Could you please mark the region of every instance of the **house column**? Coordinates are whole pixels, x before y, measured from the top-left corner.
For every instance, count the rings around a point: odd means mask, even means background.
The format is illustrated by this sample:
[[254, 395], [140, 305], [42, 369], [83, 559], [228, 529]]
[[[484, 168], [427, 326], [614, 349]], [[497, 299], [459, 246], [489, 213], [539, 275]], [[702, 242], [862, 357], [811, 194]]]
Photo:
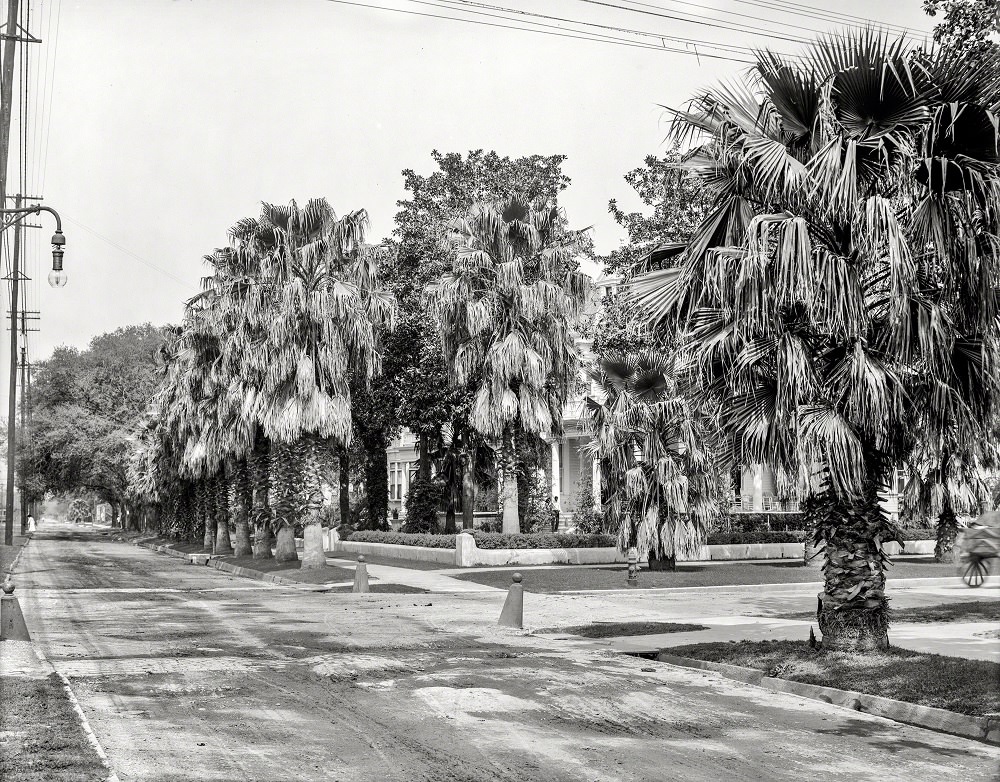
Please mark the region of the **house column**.
[[561, 506], [560, 492], [561, 482], [561, 442], [559, 438], [554, 438], [550, 444], [551, 458], [551, 496], [554, 502], [558, 498]]
[[600, 461], [596, 457], [592, 459], [592, 488], [595, 510], [602, 511], [601, 481]]
[[753, 491], [752, 510], [759, 512], [763, 510], [763, 465], [758, 464], [752, 467], [753, 483]]

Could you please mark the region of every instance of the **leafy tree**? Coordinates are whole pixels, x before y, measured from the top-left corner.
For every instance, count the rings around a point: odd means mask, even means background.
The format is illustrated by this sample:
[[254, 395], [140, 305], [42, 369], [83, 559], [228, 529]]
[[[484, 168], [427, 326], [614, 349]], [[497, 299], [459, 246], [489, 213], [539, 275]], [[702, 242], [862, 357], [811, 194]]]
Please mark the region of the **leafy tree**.
[[518, 434], [545, 436], [559, 431], [563, 405], [576, 381], [580, 361], [574, 328], [590, 293], [590, 279], [578, 270], [577, 258], [582, 246], [580, 233], [566, 230], [564, 217], [554, 205], [515, 196], [498, 204], [479, 204], [453, 226], [456, 255], [451, 269], [428, 293], [441, 324], [444, 353], [455, 383], [475, 391], [468, 422], [476, 432], [500, 445], [504, 486], [503, 532], [520, 533], [515, 455]]
[[[447, 463], [450, 486], [444, 490], [445, 504], [455, 505], [458, 484], [464, 526], [472, 527], [477, 476], [484, 477], [489, 450], [467, 425], [471, 395], [468, 387], [459, 387], [449, 382], [449, 374], [442, 351], [439, 322], [423, 301], [423, 290], [451, 268], [454, 251], [448, 240], [451, 223], [479, 203], [493, 203], [520, 192], [529, 199], [542, 198], [554, 202], [570, 182], [561, 169], [565, 155], [504, 157], [493, 151], [473, 150], [466, 154], [431, 152], [436, 169], [426, 176], [409, 169], [403, 171], [404, 185], [410, 197], [399, 201], [396, 219], [394, 260], [386, 276], [400, 304], [400, 320], [387, 352], [394, 356], [398, 370], [398, 421], [418, 436], [417, 483], [430, 484], [433, 462]], [[419, 508], [407, 506], [408, 521], [427, 529], [436, 527], [436, 510], [431, 518], [430, 502], [420, 502]], [[420, 497], [434, 493], [430, 488], [423, 488]], [[418, 519], [409, 519], [414, 511], [423, 515]], [[442, 434], [447, 428], [451, 433], [447, 438]]]
[[921, 53], [869, 31], [824, 38], [801, 60], [787, 61], [772, 53], [760, 54], [752, 82], [697, 94], [687, 111], [676, 111], [675, 139], [695, 143], [687, 161], [704, 179], [717, 204], [687, 244], [681, 264], [638, 279], [633, 286], [651, 324], [679, 334], [697, 372], [699, 395], [718, 409], [734, 463], [770, 463], [782, 484], [799, 483], [818, 544], [825, 544], [825, 586], [819, 618], [825, 648], [883, 649], [888, 644], [883, 542], [899, 536], [879, 503], [879, 492], [912, 448], [921, 417], [958, 426], [962, 442], [984, 437], [996, 410], [998, 371], [997, 235], [1000, 231], [998, 131], [991, 112], [1000, 99], [997, 62], [975, 62], [967, 51]]
[[1000, 0], [923, 0], [923, 10], [934, 18], [941, 12], [942, 20], [934, 26], [933, 37], [935, 42], [952, 51], [961, 51], [970, 63], [985, 62], [1000, 56]]
[[165, 329], [145, 324], [124, 327], [92, 339], [87, 349], [82, 351], [69, 347], [57, 347], [51, 357], [38, 365], [31, 389], [32, 427], [30, 437], [23, 440], [20, 464], [25, 481], [37, 491], [64, 494], [89, 490], [111, 504], [116, 520], [121, 509], [125, 511], [124, 527], [135, 520], [137, 515], [128, 492], [128, 444], [159, 383], [158, 351], [167, 338]]

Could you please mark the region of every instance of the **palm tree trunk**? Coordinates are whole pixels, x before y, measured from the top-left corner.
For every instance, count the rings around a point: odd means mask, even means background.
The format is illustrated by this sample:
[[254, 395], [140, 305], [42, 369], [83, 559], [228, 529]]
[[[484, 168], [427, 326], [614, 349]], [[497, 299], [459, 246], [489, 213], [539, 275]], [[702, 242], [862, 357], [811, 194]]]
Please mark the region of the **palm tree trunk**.
[[269, 500], [270, 486], [269, 460], [267, 453], [269, 446], [265, 443], [259, 443], [248, 455], [248, 464], [252, 498], [250, 516], [253, 526], [253, 559], [263, 560], [272, 558], [272, 530], [273, 518]]
[[806, 515], [815, 527], [815, 543], [824, 543], [824, 591], [820, 596], [817, 618], [825, 650], [872, 651], [885, 650], [888, 646], [889, 611], [885, 593], [885, 568], [888, 558], [882, 551], [880, 543], [898, 537], [898, 531], [890, 522], [879, 502], [878, 489], [884, 475], [878, 459], [872, 457], [869, 461], [868, 478], [865, 495], [857, 499], [839, 498], [829, 489], [810, 498], [806, 504]]
[[502, 454], [503, 486], [502, 497], [502, 532], [506, 534], [520, 534], [520, 524], [518, 510], [519, 506], [518, 497], [518, 485], [516, 469], [516, 450], [513, 436], [507, 435], [503, 439]]
[[277, 529], [275, 559], [280, 562], [297, 561], [298, 557], [295, 546], [294, 529], [295, 520], [293, 514], [297, 505], [298, 479], [295, 461], [296, 456], [288, 445], [276, 443], [271, 446], [269, 462], [270, 470], [271, 506], [275, 514], [275, 525]]
[[227, 556], [232, 555], [233, 551], [230, 534], [229, 523], [229, 512], [230, 508], [229, 495], [229, 484], [224, 472], [220, 472], [212, 480], [212, 489], [215, 500], [214, 504], [215, 510], [216, 532], [214, 554]]
[[470, 530], [474, 528], [474, 518], [476, 494], [474, 452], [467, 448], [466, 452], [462, 454], [462, 500], [463, 530]]
[[206, 479], [203, 478], [198, 480], [197, 485], [196, 510], [198, 523], [203, 531], [203, 550], [211, 554], [214, 548], [215, 529], [210, 508], [209, 497], [206, 484]]
[[957, 518], [947, 492], [945, 492], [942, 508], [937, 521], [935, 552], [935, 560], [944, 563], [955, 563], [954, 546], [958, 531]]
[[[306, 500], [307, 516], [304, 521], [302, 570], [322, 569], [326, 567], [326, 558], [324, 550], [320, 511], [322, 500], [322, 481], [328, 461], [326, 449], [321, 445], [316, 437], [309, 435], [299, 444], [299, 456], [301, 463], [302, 482]], [[382, 462], [386, 461], [383, 455]]]
[[298, 560], [298, 555], [296, 550], [293, 526], [282, 524], [278, 530], [276, 538], [276, 547], [274, 558], [280, 562], [289, 562]]
[[252, 491], [248, 465], [246, 461], [241, 461], [236, 467], [232, 477], [230, 490], [234, 501], [233, 505], [234, 535], [233, 542], [234, 556], [239, 557], [252, 556], [252, 549], [248, 519], [252, 508]]

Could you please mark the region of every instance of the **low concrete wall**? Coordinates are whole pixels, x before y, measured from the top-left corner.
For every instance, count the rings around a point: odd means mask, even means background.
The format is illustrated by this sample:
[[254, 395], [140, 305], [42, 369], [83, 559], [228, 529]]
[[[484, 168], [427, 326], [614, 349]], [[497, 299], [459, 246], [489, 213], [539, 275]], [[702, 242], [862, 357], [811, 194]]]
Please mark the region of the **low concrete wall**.
[[[462, 533], [456, 535], [456, 549], [445, 549], [389, 544], [340, 541], [336, 529], [325, 530], [324, 544], [327, 551], [374, 555], [390, 558], [432, 562], [459, 567], [557, 564], [601, 564], [624, 563], [626, 556], [615, 548], [485, 549], [477, 547], [473, 535]], [[697, 556], [683, 561], [718, 561], [804, 559], [805, 543], [760, 543], [754, 544], [707, 545], [701, 547]], [[920, 554], [933, 553], [935, 541], [907, 541], [904, 554]], [[900, 554], [898, 544], [888, 543], [883, 546], [890, 555]]]
[[766, 559], [795, 559], [802, 560], [804, 556], [804, 543], [775, 543], [708, 545], [702, 546], [697, 556], [691, 558], [687, 561], [735, 560]]

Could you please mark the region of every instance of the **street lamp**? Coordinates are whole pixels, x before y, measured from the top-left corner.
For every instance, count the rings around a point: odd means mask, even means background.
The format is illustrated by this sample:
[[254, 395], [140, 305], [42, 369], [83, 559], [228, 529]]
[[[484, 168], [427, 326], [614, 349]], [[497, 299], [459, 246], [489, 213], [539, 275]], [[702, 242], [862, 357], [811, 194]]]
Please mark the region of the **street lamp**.
[[[13, 545], [13, 512], [14, 504], [16, 416], [17, 334], [18, 287], [21, 278], [15, 241], [15, 251], [12, 255], [11, 296], [11, 344], [8, 401], [7, 444], [7, 477], [4, 528], [4, 545]], [[36, 204], [28, 207], [0, 208], [0, 215], [10, 215], [11, 219], [4, 217], [0, 232], [23, 221], [30, 215], [45, 211], [55, 216], [56, 228], [51, 240], [53, 261], [53, 267], [48, 277], [50, 285], [57, 288], [65, 286], [68, 277], [62, 267], [65, 241], [61, 225], [61, 217], [53, 208]], [[22, 491], [22, 509], [24, 508]]]
[[65, 237], [61, 230], [57, 228], [51, 239], [53, 264], [52, 269], [48, 275], [48, 281], [51, 287], [56, 288], [63, 288], [67, 283], [67, 275], [63, 268], [63, 258], [64, 252], [62, 248], [65, 244]]

